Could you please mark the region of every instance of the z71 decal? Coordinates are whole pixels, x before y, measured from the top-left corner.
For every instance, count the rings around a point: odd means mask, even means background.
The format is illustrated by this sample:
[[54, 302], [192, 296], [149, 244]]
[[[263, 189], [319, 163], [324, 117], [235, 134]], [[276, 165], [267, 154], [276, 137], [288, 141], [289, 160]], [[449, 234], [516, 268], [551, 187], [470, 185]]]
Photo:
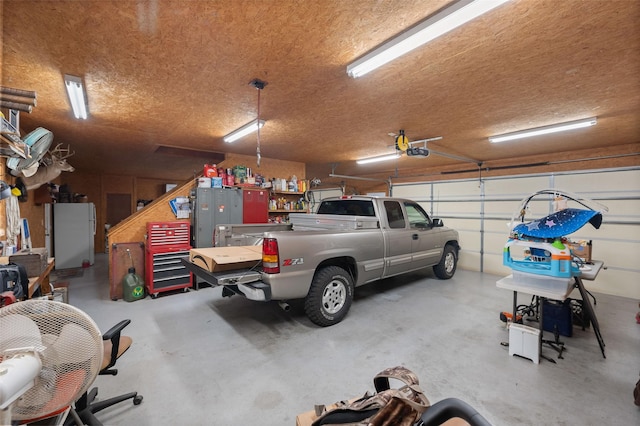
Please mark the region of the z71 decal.
[[303, 258], [295, 258], [293, 259], [284, 259], [282, 264], [283, 268], [285, 266], [290, 266], [299, 265], [303, 264]]

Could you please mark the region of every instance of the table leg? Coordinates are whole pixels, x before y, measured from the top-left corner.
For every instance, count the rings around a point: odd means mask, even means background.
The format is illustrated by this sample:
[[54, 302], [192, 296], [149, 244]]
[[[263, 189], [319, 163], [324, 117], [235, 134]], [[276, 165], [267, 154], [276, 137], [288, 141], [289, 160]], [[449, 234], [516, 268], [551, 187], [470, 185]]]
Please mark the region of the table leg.
[[605, 344], [601, 335], [598, 321], [592, 306], [590, 302], [589, 297], [580, 277], [575, 277], [575, 283], [579, 290], [583, 301], [583, 307], [587, 312], [590, 318], [591, 324], [593, 328], [595, 334], [600, 347], [603, 358], [606, 358], [605, 351]]
[[[543, 330], [543, 304], [545, 299], [541, 297], [536, 297], [538, 313], [539, 335], [539, 351], [541, 358], [542, 356]], [[555, 360], [551, 361], [555, 363]], [[549, 358], [544, 358], [547, 359]]]

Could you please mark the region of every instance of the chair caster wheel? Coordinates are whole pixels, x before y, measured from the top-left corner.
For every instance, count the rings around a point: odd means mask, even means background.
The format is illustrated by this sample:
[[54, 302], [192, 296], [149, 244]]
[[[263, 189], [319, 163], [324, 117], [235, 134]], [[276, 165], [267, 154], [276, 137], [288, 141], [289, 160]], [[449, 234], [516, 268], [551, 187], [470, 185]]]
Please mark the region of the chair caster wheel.
[[143, 399], [143, 397], [142, 395], [138, 395], [134, 397], [133, 401], [134, 405], [140, 405]]

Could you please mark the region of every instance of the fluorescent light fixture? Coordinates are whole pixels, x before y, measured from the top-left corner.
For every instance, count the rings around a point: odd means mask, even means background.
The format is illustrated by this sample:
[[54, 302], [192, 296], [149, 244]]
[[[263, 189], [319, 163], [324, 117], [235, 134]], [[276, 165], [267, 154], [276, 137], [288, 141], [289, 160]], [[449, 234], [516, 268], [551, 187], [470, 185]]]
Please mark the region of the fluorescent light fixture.
[[396, 152], [396, 153], [385, 155], [380, 156], [361, 159], [357, 160], [356, 163], [359, 164], [365, 164], [377, 162], [386, 161], [396, 159], [400, 157], [400, 153]]
[[248, 123], [228, 134], [223, 138], [225, 142], [230, 143], [235, 141], [251, 133], [256, 131], [264, 126], [265, 122], [264, 120], [260, 120], [256, 119]]
[[509, 0], [459, 0], [402, 33], [346, 67], [348, 75], [354, 78], [360, 77], [373, 70], [446, 33], [499, 6]]
[[597, 117], [568, 122], [519, 131], [496, 136], [492, 136], [488, 138], [490, 142], [495, 143], [542, 135], [559, 132], [571, 130], [593, 126], [593, 125], [597, 124]]
[[87, 112], [84, 89], [81, 77], [79, 77], [64, 74], [64, 79], [65, 85], [74, 115], [76, 119], [87, 119]]

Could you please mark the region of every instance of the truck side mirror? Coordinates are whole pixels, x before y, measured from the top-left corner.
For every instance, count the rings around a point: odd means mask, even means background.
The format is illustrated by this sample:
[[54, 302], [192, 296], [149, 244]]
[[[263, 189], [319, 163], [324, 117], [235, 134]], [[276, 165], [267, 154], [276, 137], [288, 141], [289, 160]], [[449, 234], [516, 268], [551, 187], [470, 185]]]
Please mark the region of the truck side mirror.
[[444, 225], [443, 221], [442, 220], [438, 218], [434, 218], [432, 221], [432, 226], [433, 228], [438, 227], [443, 227]]

